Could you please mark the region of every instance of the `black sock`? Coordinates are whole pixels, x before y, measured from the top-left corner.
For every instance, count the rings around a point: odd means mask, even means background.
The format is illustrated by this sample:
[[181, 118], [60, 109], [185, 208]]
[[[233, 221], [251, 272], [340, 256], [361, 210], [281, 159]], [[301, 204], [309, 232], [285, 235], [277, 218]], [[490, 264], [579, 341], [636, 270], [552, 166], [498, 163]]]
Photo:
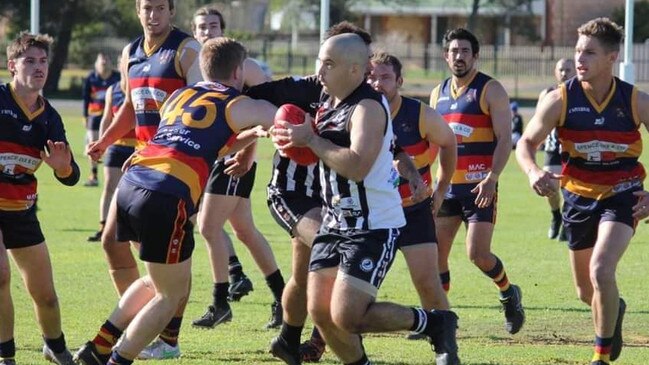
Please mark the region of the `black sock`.
[[229, 262], [228, 267], [230, 276], [238, 276], [242, 274], [243, 273], [242, 266], [237, 256], [235, 255], [231, 255], [233, 256], [229, 256]]
[[12, 339], [4, 342], [0, 343], [0, 359], [11, 359], [15, 357], [15, 342], [13, 338]]
[[49, 349], [50, 349], [55, 353], [61, 353], [65, 351], [66, 349], [66, 344], [65, 339], [63, 333], [58, 338], [54, 339], [48, 339], [44, 337], [43, 336], [44, 341]]
[[91, 168], [91, 171], [93, 178], [97, 179], [98, 170], [99, 169], [95, 166]]
[[560, 209], [556, 209], [551, 211], [553, 218], [553, 220], [561, 220], [561, 216]]
[[225, 308], [230, 307], [227, 300], [228, 296], [229, 284], [230, 283], [227, 282], [223, 283], [215, 283], [213, 293], [213, 306], [220, 308]]
[[314, 326], [311, 336], [311, 340], [314, 341], [324, 342], [324, 340], [321, 334], [317, 328], [317, 327]]
[[451, 277], [450, 271], [445, 271], [447, 272], [442, 272], [439, 274], [442, 285], [445, 292], [448, 293], [450, 289]]
[[131, 365], [133, 362], [133, 360], [129, 360], [124, 358], [115, 351], [113, 351], [107, 365]]
[[284, 339], [284, 340], [290, 348], [298, 349], [300, 342], [301, 334], [304, 326], [292, 326], [283, 321], [280, 332], [280, 337]]
[[273, 294], [275, 301], [281, 303], [282, 294], [285, 284], [284, 280], [279, 269], [266, 277], [266, 281]]
[[347, 363], [344, 365], [371, 365], [371, 363], [368, 359], [365, 353], [363, 353], [362, 357], [357, 361], [351, 363]]

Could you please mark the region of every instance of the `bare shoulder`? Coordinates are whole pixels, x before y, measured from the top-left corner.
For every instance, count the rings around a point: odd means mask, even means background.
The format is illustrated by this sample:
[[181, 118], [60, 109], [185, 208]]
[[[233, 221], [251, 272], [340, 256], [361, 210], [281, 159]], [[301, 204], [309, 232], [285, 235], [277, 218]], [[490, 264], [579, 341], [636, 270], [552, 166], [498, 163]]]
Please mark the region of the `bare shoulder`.
[[499, 99], [503, 97], [508, 97], [507, 91], [504, 87], [499, 81], [495, 79], [491, 79], [486, 85], [486, 97], [489, 99]]

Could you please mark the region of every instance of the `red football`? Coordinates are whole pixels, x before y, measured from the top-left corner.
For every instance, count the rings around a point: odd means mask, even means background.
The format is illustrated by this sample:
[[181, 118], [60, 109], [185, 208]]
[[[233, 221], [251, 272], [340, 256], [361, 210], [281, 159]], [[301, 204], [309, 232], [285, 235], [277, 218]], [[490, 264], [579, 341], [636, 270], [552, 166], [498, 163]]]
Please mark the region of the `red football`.
[[[282, 127], [277, 124], [277, 121], [281, 120], [286, 121], [292, 124], [298, 125], [303, 123], [305, 118], [305, 112], [297, 106], [292, 104], [283, 104], [278, 109], [275, 115], [274, 121], [275, 128], [281, 129]], [[284, 154], [299, 165], [309, 165], [317, 162], [318, 158], [309, 147], [293, 147], [283, 150]]]

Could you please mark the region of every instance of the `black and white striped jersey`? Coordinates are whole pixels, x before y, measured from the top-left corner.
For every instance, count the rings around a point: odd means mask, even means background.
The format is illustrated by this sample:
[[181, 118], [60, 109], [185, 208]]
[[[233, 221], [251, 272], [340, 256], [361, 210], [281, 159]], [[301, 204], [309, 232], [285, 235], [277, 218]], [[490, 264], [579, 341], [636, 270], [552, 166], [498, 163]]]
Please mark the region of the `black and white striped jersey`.
[[[248, 89], [245, 94], [256, 99], [264, 99], [278, 106], [289, 103], [294, 104], [314, 116], [322, 93], [322, 85], [318, 82], [317, 77], [315, 75], [306, 77], [289, 77], [278, 80], [257, 85]], [[273, 158], [273, 169], [269, 185], [269, 189], [279, 193], [301, 195], [309, 197], [319, 197], [320, 191], [317, 163], [307, 166], [302, 166], [285, 157], [280, 156], [276, 151]]]
[[316, 123], [319, 135], [342, 147], [350, 147], [351, 141], [348, 126], [352, 114], [359, 102], [365, 99], [374, 99], [383, 105], [385, 113], [384, 133], [382, 147], [367, 176], [358, 183], [338, 174], [320, 160], [320, 180], [323, 200], [325, 207], [322, 229], [341, 232], [348, 231], [398, 228], [406, 225], [398, 189], [398, 175], [392, 164], [393, 158], [392, 144], [393, 133], [387, 100], [366, 83], [362, 84], [334, 108], [332, 98], [324, 93], [317, 116]]

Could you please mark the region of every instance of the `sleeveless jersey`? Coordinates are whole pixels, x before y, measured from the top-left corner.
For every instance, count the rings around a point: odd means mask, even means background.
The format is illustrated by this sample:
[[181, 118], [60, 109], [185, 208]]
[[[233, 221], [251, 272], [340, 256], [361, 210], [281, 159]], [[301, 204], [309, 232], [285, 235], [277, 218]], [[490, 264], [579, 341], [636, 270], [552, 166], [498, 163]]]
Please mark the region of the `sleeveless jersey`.
[[205, 187], [211, 168], [220, 152], [226, 152], [235, 134], [240, 131], [230, 125], [229, 112], [231, 105], [242, 97], [238, 91], [227, 86], [212, 82], [200, 82], [192, 86], [176, 91], [163, 106], [160, 127], [151, 141], [133, 157], [131, 166], [124, 175], [124, 179], [139, 187], [176, 196], [186, 201], [190, 212], [194, 211]]
[[38, 110], [31, 112], [17, 97], [11, 84], [0, 85], [0, 150], [0, 211], [21, 211], [26, 210], [33, 206], [37, 195], [37, 180], [34, 174], [42, 162], [40, 152], [44, 150], [47, 140], [67, 142], [61, 117], [45, 98], [39, 97], [42, 105]]
[[[433, 161], [433, 157], [430, 152], [430, 145], [426, 138], [423, 128], [426, 106], [418, 100], [402, 96], [400, 104], [395, 113], [392, 113], [392, 123], [397, 145], [403, 149], [412, 159], [414, 164], [428, 188], [428, 195], [432, 195], [432, 180], [430, 170], [431, 165]], [[402, 199], [402, 204], [405, 209], [413, 204], [411, 200], [412, 194], [407, 178], [400, 177], [399, 192]]]
[[[123, 103], [124, 103], [125, 97], [123, 90], [122, 90], [120, 82], [116, 82], [116, 83], [112, 85], [111, 96], [111, 109], [113, 116], [115, 115]], [[131, 129], [128, 133], [113, 143], [115, 145], [131, 147], [136, 147], [136, 142], [135, 129]]]
[[107, 79], [103, 79], [96, 71], [92, 71], [88, 75], [85, 81], [84, 86], [83, 98], [84, 106], [84, 116], [87, 116], [100, 118], [103, 114], [106, 97], [106, 92], [109, 86], [120, 81], [120, 74], [116, 71], [112, 71]]
[[381, 149], [368, 174], [362, 181], [356, 182], [339, 175], [320, 160], [320, 171], [321, 193], [325, 208], [322, 225], [322, 229], [337, 232], [398, 228], [406, 224], [397, 187], [398, 183], [398, 175], [392, 164], [393, 158], [392, 146], [393, 132], [387, 102], [381, 94], [373, 90], [367, 83], [364, 82], [334, 108], [332, 98], [324, 93], [322, 103], [316, 119], [317, 130], [320, 136], [341, 147], [349, 147], [351, 143], [350, 134], [348, 130], [351, 116], [359, 102], [365, 99], [372, 99], [382, 104], [386, 117], [384, 126], [376, 126], [384, 128], [384, 133]]
[[[292, 103], [314, 116], [316, 109], [319, 105], [318, 101], [322, 92], [322, 86], [314, 75], [307, 77], [290, 77], [254, 86], [247, 90], [245, 94], [254, 98], [267, 100], [277, 106], [287, 103]], [[273, 168], [270, 181], [268, 186], [269, 190], [281, 194], [299, 197], [304, 196], [312, 198], [319, 198], [320, 194], [319, 168], [317, 163], [306, 166], [299, 165], [288, 158], [280, 156], [276, 151], [273, 157]]]
[[640, 121], [636, 104], [637, 90], [634, 86], [615, 78], [610, 92], [601, 105], [585, 92], [577, 78], [573, 78], [560, 85], [563, 102], [563, 109], [557, 129], [562, 148], [563, 176], [561, 183], [563, 189], [572, 194], [563, 194], [573, 206], [587, 208], [596, 201], [605, 199], [621, 192], [641, 187], [646, 174], [642, 164], [637, 160], [642, 152], [642, 141], [639, 129]]
[[470, 191], [480, 182], [486, 178], [492, 167], [492, 160], [496, 145], [496, 140], [493, 130], [492, 120], [488, 113], [485, 98], [485, 88], [493, 79], [479, 71], [466, 87], [463, 93], [456, 95], [451, 86], [451, 78], [447, 79], [433, 90], [436, 102], [434, 108], [440, 113], [456, 135], [457, 141], [458, 154], [456, 169], [452, 177], [450, 186], [446, 198], [458, 198], [476, 195]]
[[146, 143], [155, 135], [160, 119], [160, 108], [164, 101], [176, 90], [186, 85], [186, 79], [181, 73], [179, 52], [183, 47], [184, 43], [192, 39], [189, 35], [177, 29], [173, 28], [163, 43], [158, 47], [147, 53], [144, 48], [144, 37], [142, 36], [134, 41], [130, 45], [128, 65], [128, 74], [129, 90], [136, 117], [136, 126], [135, 131], [139, 145]]

